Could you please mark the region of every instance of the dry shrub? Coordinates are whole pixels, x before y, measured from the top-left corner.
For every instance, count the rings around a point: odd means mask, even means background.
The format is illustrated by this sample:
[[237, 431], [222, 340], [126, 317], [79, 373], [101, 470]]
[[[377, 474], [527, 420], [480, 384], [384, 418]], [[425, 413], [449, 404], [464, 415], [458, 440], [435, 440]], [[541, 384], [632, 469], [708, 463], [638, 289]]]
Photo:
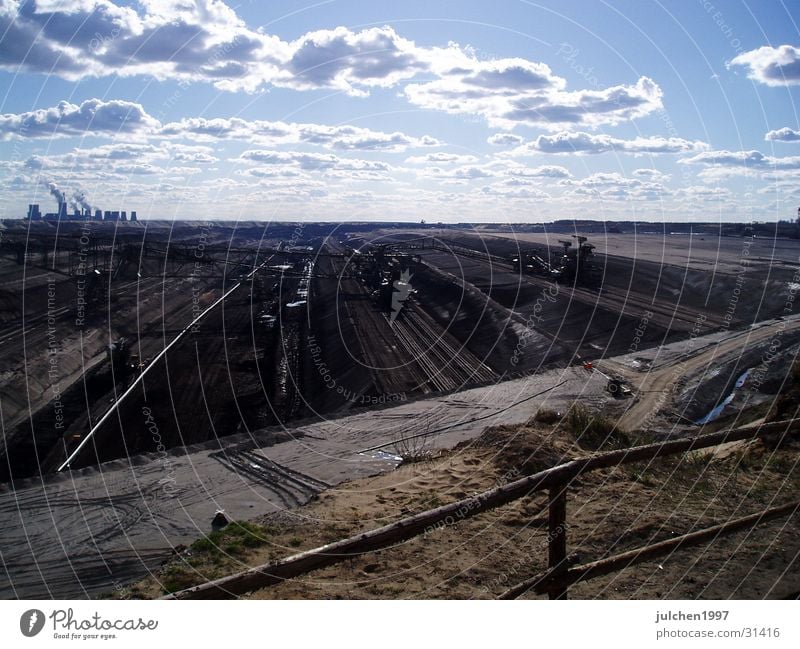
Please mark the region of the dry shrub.
[[613, 420], [598, 413], [591, 413], [584, 405], [577, 403], [573, 403], [568, 411], [565, 422], [568, 431], [574, 435], [577, 442], [584, 448], [592, 450], [601, 450], [625, 448], [631, 446], [631, 440], [625, 432], [618, 428]]

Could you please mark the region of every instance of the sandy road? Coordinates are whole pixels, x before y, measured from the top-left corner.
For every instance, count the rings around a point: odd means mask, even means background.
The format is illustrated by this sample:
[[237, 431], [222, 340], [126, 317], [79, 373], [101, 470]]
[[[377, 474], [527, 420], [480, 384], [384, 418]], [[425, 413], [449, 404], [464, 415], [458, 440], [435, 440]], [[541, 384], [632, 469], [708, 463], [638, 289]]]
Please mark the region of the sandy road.
[[632, 355], [598, 361], [594, 364], [605, 373], [619, 375], [627, 380], [638, 394], [618, 421], [618, 425], [625, 430], [648, 428], [646, 422], [671, 400], [671, 393], [679, 380], [725, 362], [736, 356], [740, 356], [748, 350], [777, 336], [800, 329], [800, 316], [760, 323], [742, 331], [727, 334], [724, 338], [714, 341], [717, 336], [706, 337], [713, 342], [698, 342], [704, 339], [696, 338], [683, 342], [686, 351], [660, 359], [657, 354], [652, 364], [645, 372], [631, 366]]

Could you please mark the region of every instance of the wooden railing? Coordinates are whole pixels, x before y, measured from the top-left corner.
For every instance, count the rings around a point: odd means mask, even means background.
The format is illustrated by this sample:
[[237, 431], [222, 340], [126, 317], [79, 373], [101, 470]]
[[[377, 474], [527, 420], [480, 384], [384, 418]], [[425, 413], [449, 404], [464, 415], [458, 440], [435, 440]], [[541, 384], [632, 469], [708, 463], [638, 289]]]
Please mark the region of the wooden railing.
[[565, 563], [566, 555], [566, 548], [564, 543], [564, 552], [554, 557], [551, 545], [550, 568], [546, 572], [517, 584], [500, 595], [498, 599], [514, 599], [531, 590], [540, 594], [547, 593], [551, 599], [565, 598], [568, 587], [578, 582], [602, 576], [683, 548], [715, 540], [719, 536], [754, 527], [763, 522], [800, 511], [800, 501], [794, 501], [751, 515], [732, 520], [722, 524], [622, 553], [583, 565], [567, 568]]
[[792, 502], [714, 527], [585, 565], [569, 567], [567, 563], [567, 495], [570, 482], [588, 472], [717, 446], [724, 443], [768, 437], [781, 438], [800, 429], [800, 418], [718, 432], [692, 438], [675, 440], [612, 451], [570, 461], [484, 492], [476, 496], [405, 518], [389, 525], [168, 595], [164, 599], [217, 599], [231, 597], [276, 584], [320, 568], [330, 566], [362, 554], [386, 548], [442, 527], [451, 525], [543, 490], [549, 491], [548, 542], [548, 571], [507, 590], [500, 597], [513, 598], [529, 590], [546, 593], [553, 599], [566, 597], [568, 587], [577, 581], [599, 576], [681, 547], [715, 539], [719, 535], [754, 526], [764, 521], [798, 511], [800, 502]]

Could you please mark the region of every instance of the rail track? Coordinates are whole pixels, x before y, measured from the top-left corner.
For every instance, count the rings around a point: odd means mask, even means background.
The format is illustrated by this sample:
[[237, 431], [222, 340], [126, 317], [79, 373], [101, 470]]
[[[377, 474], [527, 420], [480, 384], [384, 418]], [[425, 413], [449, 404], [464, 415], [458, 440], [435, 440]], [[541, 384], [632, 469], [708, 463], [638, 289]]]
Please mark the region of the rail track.
[[[347, 315], [357, 331], [364, 365], [373, 373], [374, 382], [380, 391], [389, 393], [412, 392], [430, 394], [437, 391], [449, 392], [471, 384], [491, 382], [497, 379], [496, 374], [449, 333], [441, 328], [416, 303], [408, 302], [398, 317], [393, 321], [375, 308], [366, 289], [356, 280], [342, 275], [337, 289], [345, 307]], [[340, 260], [332, 260], [334, 269], [344, 272], [344, 268], [339, 266]]]
[[424, 374], [437, 391], [452, 391], [472, 383], [490, 382], [497, 379], [497, 375], [466, 348], [459, 345], [446, 331], [439, 331], [428, 319], [415, 304], [409, 304], [391, 326], [397, 339], [422, 369]]

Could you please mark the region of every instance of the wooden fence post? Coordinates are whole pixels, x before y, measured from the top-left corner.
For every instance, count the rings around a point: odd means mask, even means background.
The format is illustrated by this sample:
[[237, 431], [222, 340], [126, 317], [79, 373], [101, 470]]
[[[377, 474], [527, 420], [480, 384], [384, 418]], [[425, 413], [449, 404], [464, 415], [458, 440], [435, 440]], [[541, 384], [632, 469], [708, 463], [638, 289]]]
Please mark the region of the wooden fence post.
[[[567, 525], [566, 521], [567, 515], [566, 507], [567, 501], [567, 483], [552, 486], [548, 491], [549, 499], [548, 524], [548, 535], [549, 567], [551, 571], [560, 572], [567, 570]], [[550, 599], [567, 599], [567, 587], [555, 587], [548, 592]]]

